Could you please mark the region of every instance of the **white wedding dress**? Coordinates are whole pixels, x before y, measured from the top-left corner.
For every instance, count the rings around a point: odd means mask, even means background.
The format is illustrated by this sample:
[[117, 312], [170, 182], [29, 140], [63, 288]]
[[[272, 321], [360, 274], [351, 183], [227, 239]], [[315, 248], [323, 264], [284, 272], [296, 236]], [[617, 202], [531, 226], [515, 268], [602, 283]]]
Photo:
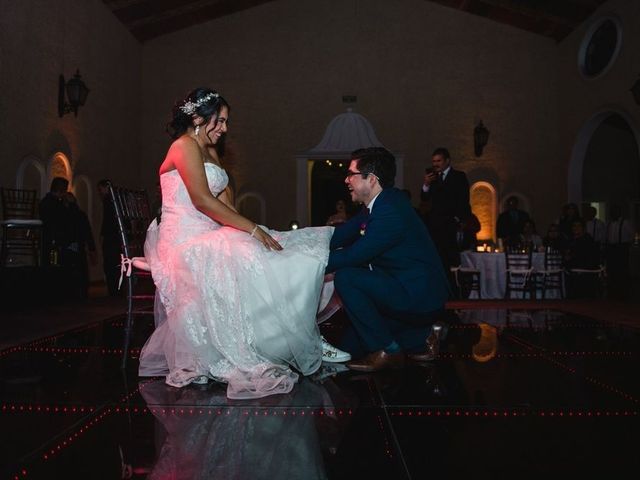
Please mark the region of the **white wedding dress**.
[[[194, 207], [179, 173], [175, 170], [160, 175], [163, 201], [161, 224], [152, 224], [148, 231], [145, 252], [157, 288], [156, 328], [141, 352], [139, 374], [143, 376], [166, 375], [166, 384], [179, 387], [209, 378], [228, 383], [227, 396], [235, 399], [257, 398], [273, 394], [290, 392], [298, 378], [293, 368], [306, 376], [315, 372], [321, 364], [322, 348], [316, 317], [333, 227], [314, 227], [285, 232], [268, 231], [283, 247], [283, 251], [270, 251], [245, 232], [218, 224]], [[204, 163], [210, 191], [217, 196], [227, 186], [227, 173], [215, 164]]]

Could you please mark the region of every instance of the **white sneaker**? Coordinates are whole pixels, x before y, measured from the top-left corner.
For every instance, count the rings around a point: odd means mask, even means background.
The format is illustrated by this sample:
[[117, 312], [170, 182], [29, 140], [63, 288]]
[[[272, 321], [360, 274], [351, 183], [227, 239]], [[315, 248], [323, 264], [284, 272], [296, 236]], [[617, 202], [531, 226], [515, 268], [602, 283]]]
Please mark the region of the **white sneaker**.
[[322, 345], [322, 362], [336, 363], [345, 362], [351, 360], [351, 355], [348, 353], [338, 349], [327, 342], [325, 338], [321, 335]]

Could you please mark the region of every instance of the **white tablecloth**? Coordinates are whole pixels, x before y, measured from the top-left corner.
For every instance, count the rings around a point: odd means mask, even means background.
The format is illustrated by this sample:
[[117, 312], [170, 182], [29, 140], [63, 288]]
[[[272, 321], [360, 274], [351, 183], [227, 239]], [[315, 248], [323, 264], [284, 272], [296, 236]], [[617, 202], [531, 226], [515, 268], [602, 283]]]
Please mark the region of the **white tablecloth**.
[[[504, 298], [506, 287], [506, 261], [504, 253], [497, 253], [465, 251], [461, 253], [461, 266], [478, 269], [481, 273], [480, 287], [482, 299], [489, 299]], [[536, 252], [532, 254], [532, 267], [536, 270], [544, 270], [544, 253]], [[558, 290], [548, 290], [546, 293], [546, 298], [560, 298]], [[477, 292], [471, 292], [470, 298], [477, 298]], [[537, 297], [540, 297], [541, 292], [537, 292]]]

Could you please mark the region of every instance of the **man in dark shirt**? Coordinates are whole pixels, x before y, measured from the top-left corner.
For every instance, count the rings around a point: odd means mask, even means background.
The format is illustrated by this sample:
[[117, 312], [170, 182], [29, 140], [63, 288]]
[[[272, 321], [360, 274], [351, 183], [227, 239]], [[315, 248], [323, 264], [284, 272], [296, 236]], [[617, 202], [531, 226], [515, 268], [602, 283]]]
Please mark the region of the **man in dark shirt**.
[[565, 266], [569, 273], [567, 280], [567, 297], [573, 298], [595, 297], [597, 290], [597, 277], [592, 274], [573, 272], [571, 271], [575, 269], [583, 269], [594, 270], [599, 267], [600, 251], [596, 243], [590, 235], [586, 232], [583, 220], [575, 220], [572, 224], [572, 231], [573, 237], [570, 241], [565, 254]]
[[40, 217], [43, 223], [43, 265], [58, 264], [60, 250], [66, 247], [66, 234], [65, 230], [67, 225], [66, 219], [67, 211], [63, 203], [63, 199], [64, 195], [67, 191], [69, 183], [67, 179], [62, 177], [54, 177], [51, 183], [50, 190], [41, 201], [39, 205], [39, 211]]
[[469, 201], [469, 183], [465, 173], [452, 168], [450, 154], [446, 148], [437, 148], [432, 155], [432, 168], [425, 171], [421, 195], [422, 200], [430, 203], [430, 208], [426, 218], [427, 225], [444, 266], [451, 280], [450, 267], [460, 265], [460, 259], [457, 238], [457, 234], [460, 224], [465, 222], [469, 219], [471, 212]]
[[524, 226], [531, 219], [528, 213], [518, 208], [518, 197], [512, 196], [507, 199], [507, 209], [499, 215], [497, 222], [497, 235], [503, 242], [504, 246], [516, 246], [520, 241], [520, 236], [523, 232]]

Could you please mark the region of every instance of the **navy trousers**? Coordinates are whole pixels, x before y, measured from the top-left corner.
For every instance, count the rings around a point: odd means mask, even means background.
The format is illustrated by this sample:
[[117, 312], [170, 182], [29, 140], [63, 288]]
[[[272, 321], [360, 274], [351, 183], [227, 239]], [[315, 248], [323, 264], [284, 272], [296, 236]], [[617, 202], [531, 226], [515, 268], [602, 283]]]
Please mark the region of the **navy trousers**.
[[352, 324], [352, 330], [341, 345], [353, 355], [362, 354], [361, 350], [372, 352], [383, 349], [395, 341], [407, 352], [424, 350], [425, 342], [433, 322], [439, 319], [444, 310], [429, 311], [421, 305], [419, 298], [412, 298], [404, 287], [394, 278], [379, 270], [349, 267], [336, 271], [334, 284]]

